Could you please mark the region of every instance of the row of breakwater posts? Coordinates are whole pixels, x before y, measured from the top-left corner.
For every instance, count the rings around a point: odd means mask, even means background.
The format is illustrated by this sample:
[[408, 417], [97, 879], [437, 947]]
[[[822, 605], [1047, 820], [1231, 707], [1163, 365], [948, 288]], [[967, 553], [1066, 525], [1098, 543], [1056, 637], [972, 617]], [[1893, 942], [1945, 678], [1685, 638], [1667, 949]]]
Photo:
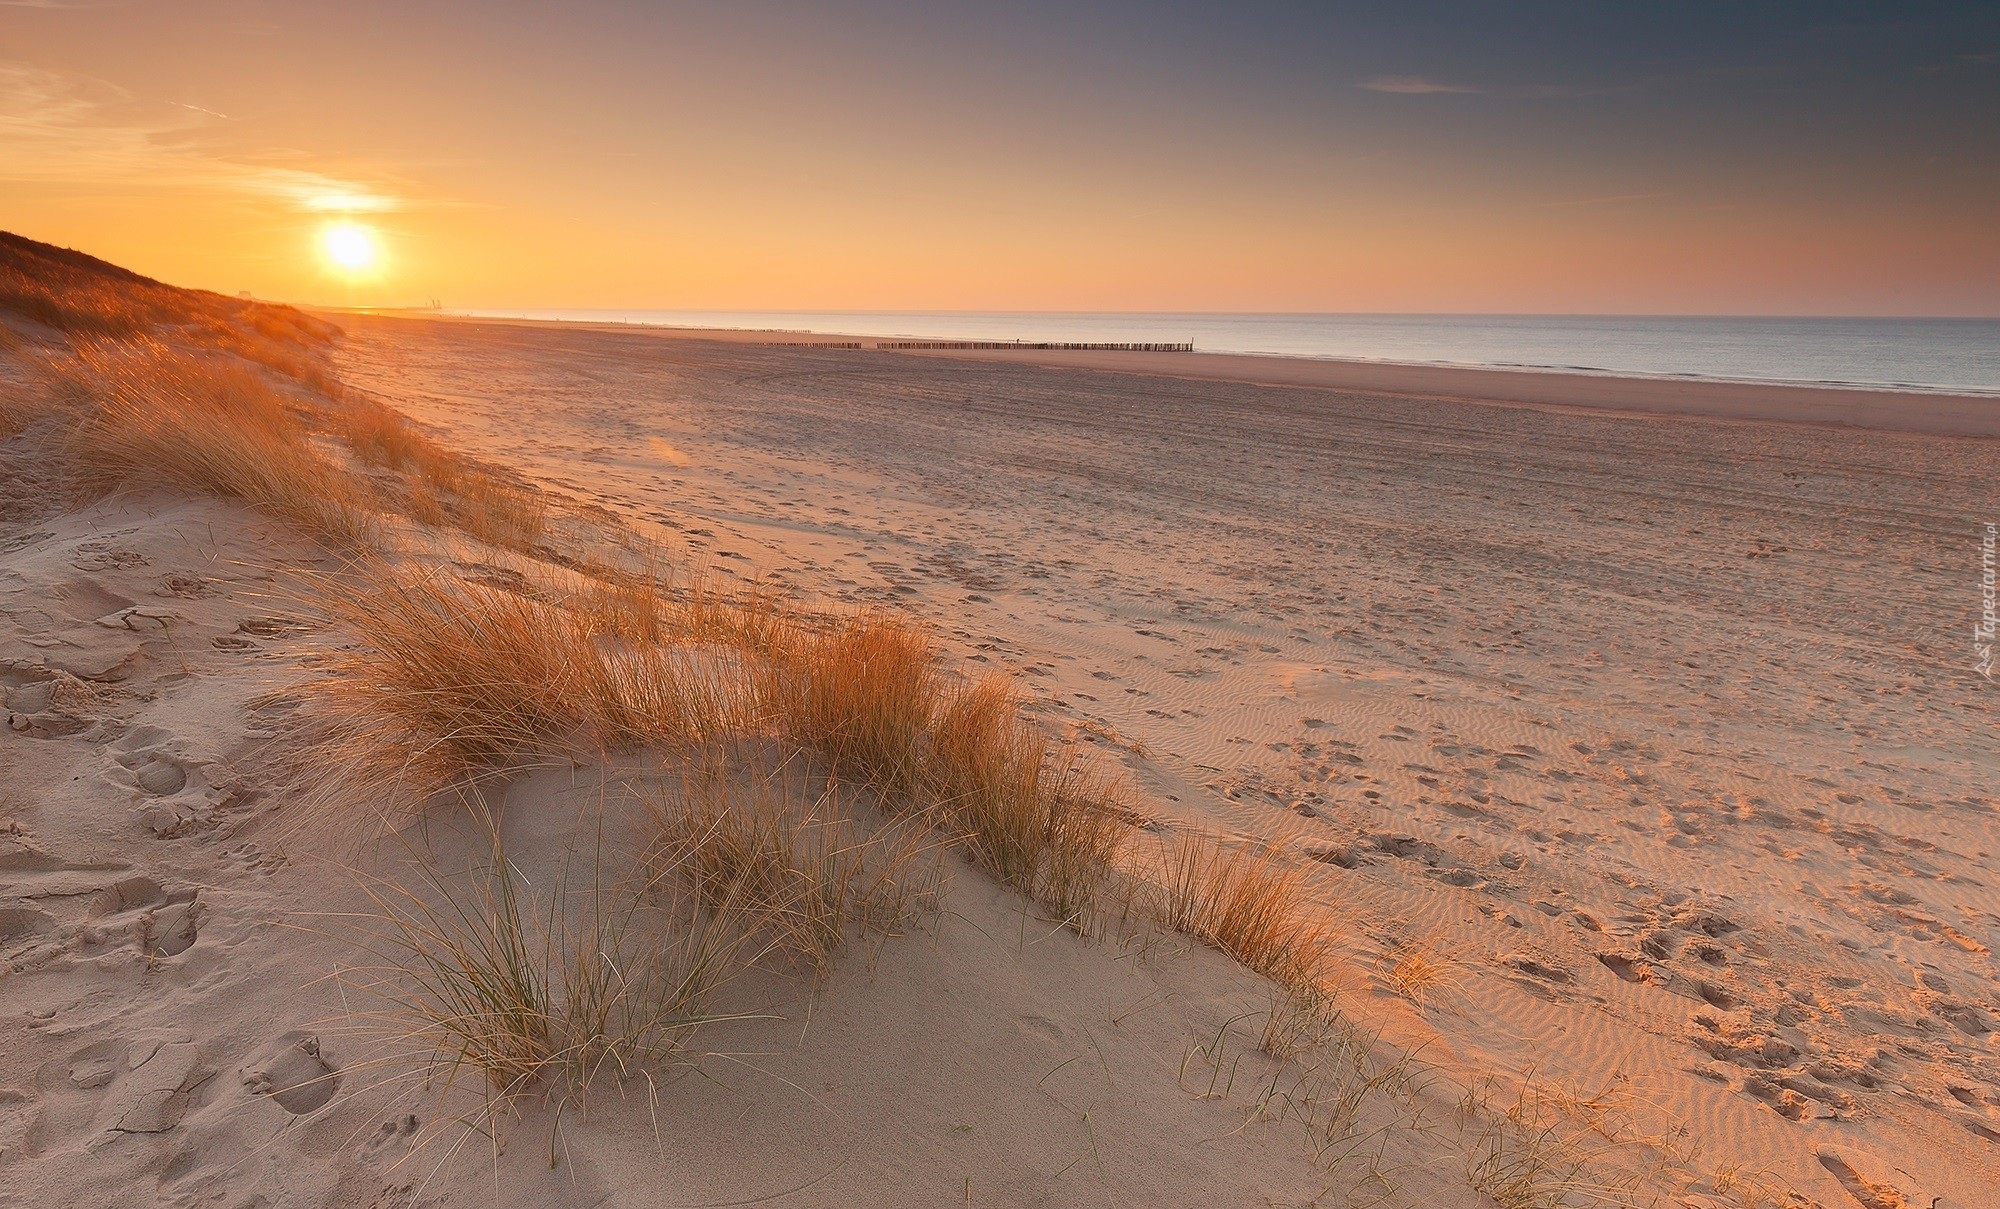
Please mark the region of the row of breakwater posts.
[[862, 342], [808, 341], [758, 341], [763, 347], [859, 350], [869, 346], [879, 350], [939, 350], [1102, 351], [1188, 353], [1195, 351], [1192, 343], [1106, 343], [995, 341], [876, 341], [871, 346]]
[[877, 341], [873, 347], [885, 350], [994, 350], [1073, 351], [1185, 352], [1194, 352], [1193, 343], [1092, 343], [1070, 342], [972, 341]]

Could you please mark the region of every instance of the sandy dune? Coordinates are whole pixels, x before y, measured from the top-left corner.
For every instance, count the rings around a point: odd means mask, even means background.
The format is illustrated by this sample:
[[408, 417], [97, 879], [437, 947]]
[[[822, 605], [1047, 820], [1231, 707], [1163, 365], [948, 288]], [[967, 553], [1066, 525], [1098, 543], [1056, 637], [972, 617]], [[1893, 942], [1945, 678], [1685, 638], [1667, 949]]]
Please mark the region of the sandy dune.
[[[2000, 1075], [1991, 690], [1970, 670], [1978, 543], [1994, 446], [1983, 439], [1486, 404], [960, 358], [773, 347], [645, 333], [347, 316], [342, 374], [472, 451], [662, 533], [708, 573], [919, 611], [973, 664], [1017, 670], [1046, 720], [1124, 768], [1145, 839], [1180, 832], [1275, 843], [1310, 868], [1313, 903], [1341, 932], [1339, 1004], [1353, 1026], [1329, 1074], [1257, 1053], [1272, 990], [1219, 954], [1142, 927], [1081, 941], [958, 863], [934, 922], [851, 955], [823, 985], [750, 977], [722, 1007], [766, 1018], [716, 1025], [660, 1083], [603, 1088], [562, 1116], [531, 1106], [487, 1137], [476, 1079], [447, 1087], [369, 1000], [368, 880], [477, 865], [492, 838], [445, 812], [365, 843], [303, 823], [271, 763], [297, 685], [356, 637], [321, 618], [303, 575], [332, 565], [326, 551], [244, 506], [134, 490], [65, 511], [40, 465], [0, 445], [0, 655], [0, 1205], [1382, 1205], [1985, 1206], [2000, 1178]], [[671, 779], [644, 760], [580, 759], [513, 778], [494, 804], [526, 885], [559, 883], [607, 792]], [[0, 353], [0, 388], [36, 390], [18, 360]], [[466, 566], [504, 579], [513, 556], [487, 550]]]
[[[141, 1204], [298, 1206], [723, 1204], [770, 1198], [797, 1205], [1306, 1203], [1329, 1183], [1290, 1129], [1245, 1133], [1243, 1104], [1195, 1095], [1215, 1073], [1189, 1051], [1269, 1006], [1269, 988], [1218, 954], [1166, 937], [1090, 944], [1023, 912], [1021, 901], [970, 871], [949, 876], [949, 914], [917, 934], [870, 947], [820, 987], [772, 978], [736, 988], [723, 1009], [756, 1017], [703, 1033], [701, 1057], [555, 1118], [545, 1106], [506, 1120], [496, 1153], [476, 1077], [451, 1087], [369, 993], [383, 957], [363, 946], [379, 930], [363, 887], [421, 858], [455, 871], [486, 855], [484, 832], [449, 813], [366, 843], [298, 818], [266, 749], [293, 685], [348, 636], [315, 621], [301, 576], [331, 563], [320, 549], [242, 507], [156, 490], [9, 525], [0, 552], [0, 680], [6, 707], [0, 809], [0, 1168], [13, 1174], [0, 1203], [73, 1207]], [[498, 799], [508, 848], [529, 885], [549, 886], [586, 845], [604, 785], [658, 782], [658, 770], [593, 763], [519, 778]], [[1459, 1179], [1450, 1165], [1413, 1154], [1401, 1186], [1449, 1197]], [[1224, 1048], [1248, 1084], [1279, 1069], [1233, 1034]], [[1354, 1120], [1374, 1129], [1391, 1109], [1364, 1106]]]
[[[1971, 671], [1979, 520], [1991, 506], [1990, 441], [1804, 425], [1629, 417], [884, 353], [772, 348], [636, 333], [362, 319], [352, 323], [345, 372], [417, 416], [569, 493], [673, 528], [717, 569], [862, 601], [905, 601], [942, 622], [970, 658], [1020, 669], [1050, 701], [1050, 715], [1112, 748], [1165, 825], [1285, 841], [1322, 862], [1318, 893], [1349, 930], [1350, 1001], [1429, 1062], [1463, 1077], [1528, 1071], [1625, 1104], [1661, 1130], [1680, 1128], [1706, 1170], [1763, 1174], [1824, 1204], [1987, 1204], [2000, 1178], [2000, 1055], [1995, 1054], [1994, 746], [1990, 688]], [[1393, 993], [1412, 951], [1445, 969], [1428, 990]]]

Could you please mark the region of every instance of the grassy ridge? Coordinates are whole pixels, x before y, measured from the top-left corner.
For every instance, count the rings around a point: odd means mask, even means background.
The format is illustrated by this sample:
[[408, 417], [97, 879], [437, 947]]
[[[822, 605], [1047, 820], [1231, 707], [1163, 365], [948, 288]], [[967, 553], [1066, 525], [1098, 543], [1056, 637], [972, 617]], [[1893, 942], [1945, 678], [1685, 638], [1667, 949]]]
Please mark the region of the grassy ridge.
[[[384, 895], [380, 939], [400, 957], [399, 1000], [440, 1043], [511, 1093], [563, 1076], [572, 1084], [609, 1055], [652, 1051], [680, 1034], [726, 967], [778, 954], [823, 971], [853, 923], [887, 928], [929, 895], [916, 853], [942, 841], [1059, 920], [1084, 931], [1107, 905], [1146, 915], [1224, 950], [1302, 994], [1319, 985], [1326, 937], [1297, 918], [1298, 871], [1185, 842], [1160, 867], [1120, 860], [1130, 818], [1108, 776], [1025, 717], [1017, 686], [1003, 675], [972, 680], [949, 669], [928, 627], [890, 611], [830, 612], [762, 595], [673, 583], [656, 551], [630, 530], [577, 538], [576, 518], [528, 482], [450, 450], [389, 407], [343, 388], [331, 369], [332, 326], [293, 310], [172, 288], [81, 255], [9, 236], [0, 240], [0, 311], [36, 342], [50, 388], [40, 399], [8, 406], [4, 434], [47, 451], [82, 495], [153, 483], [250, 503], [319, 537], [346, 557], [345, 570], [323, 579], [323, 603], [357, 638], [301, 689], [310, 703], [299, 759], [329, 801], [398, 784], [417, 805], [549, 761], [644, 748], [684, 770], [682, 794], [650, 805], [648, 874], [583, 930], [598, 939], [666, 895], [684, 952], [650, 988], [594, 982], [565, 936], [528, 947], [502, 859], [492, 883]], [[810, 752], [831, 787], [809, 800], [771, 788], [780, 765], [725, 784], [706, 774], [732, 751]], [[467, 540], [520, 557], [511, 581], [467, 580], [449, 553]], [[619, 1042], [587, 1016], [612, 1004], [648, 1041]], [[862, 828], [843, 804], [858, 793], [881, 822]]]

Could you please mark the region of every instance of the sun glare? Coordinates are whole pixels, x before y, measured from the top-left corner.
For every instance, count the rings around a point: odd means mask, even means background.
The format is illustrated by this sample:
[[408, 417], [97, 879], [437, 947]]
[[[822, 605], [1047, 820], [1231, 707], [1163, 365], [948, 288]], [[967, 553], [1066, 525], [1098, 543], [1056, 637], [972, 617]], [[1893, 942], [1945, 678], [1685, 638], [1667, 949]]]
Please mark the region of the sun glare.
[[376, 267], [380, 259], [380, 253], [377, 234], [371, 227], [351, 222], [340, 222], [327, 225], [320, 233], [320, 245], [322, 253], [331, 266], [347, 275], [359, 275]]

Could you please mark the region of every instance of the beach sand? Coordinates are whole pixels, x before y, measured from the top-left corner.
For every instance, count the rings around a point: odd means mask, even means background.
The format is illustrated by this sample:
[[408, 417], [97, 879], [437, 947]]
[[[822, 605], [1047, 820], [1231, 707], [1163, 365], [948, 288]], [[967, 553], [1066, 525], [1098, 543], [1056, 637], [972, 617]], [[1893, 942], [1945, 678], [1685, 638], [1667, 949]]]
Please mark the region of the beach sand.
[[[1216, 362], [782, 348], [697, 334], [344, 315], [341, 374], [466, 449], [660, 533], [711, 576], [920, 613], [966, 661], [1019, 673], [1044, 720], [1120, 767], [1148, 831], [1274, 844], [1310, 868], [1310, 903], [1340, 934], [1339, 1005], [1367, 1041], [1354, 1108], [1330, 1152], [1256, 1097], [1286, 1069], [1254, 1051], [1270, 989], [1220, 956], [1186, 944], [1078, 940], [963, 870], [934, 929], [889, 941], [812, 993], [772, 990], [784, 1026], [726, 1025], [693, 1075], [558, 1122], [531, 1112], [493, 1144], [438, 1141], [459, 1103], [405, 1076], [417, 1058], [346, 1027], [353, 941], [328, 919], [366, 906], [349, 869], [291, 830], [258, 755], [286, 688], [347, 639], [296, 608], [295, 570], [325, 555], [245, 507], [135, 491], [62, 515], [19, 501], [0, 529], [0, 633], [10, 730], [0, 737], [0, 937], [0, 1169], [22, 1172], [0, 1204], [775, 1204], [1490, 1205], [1549, 1118], [1647, 1204], [1981, 1207], [2000, 1185], [2000, 925], [1992, 688], [1973, 671], [1972, 631], [1995, 445], [1980, 401], [1900, 397], [1816, 423], [1776, 422], [1824, 403], [1797, 393], [1734, 406], [1591, 378], [1542, 389], [1515, 375], [1285, 383], [1271, 358], [1228, 374]], [[587, 763], [528, 775], [507, 788], [521, 852], [605, 774]], [[338, 1095], [285, 1105], [300, 1070], [334, 1072]], [[394, 844], [340, 858], [393, 868]]]

